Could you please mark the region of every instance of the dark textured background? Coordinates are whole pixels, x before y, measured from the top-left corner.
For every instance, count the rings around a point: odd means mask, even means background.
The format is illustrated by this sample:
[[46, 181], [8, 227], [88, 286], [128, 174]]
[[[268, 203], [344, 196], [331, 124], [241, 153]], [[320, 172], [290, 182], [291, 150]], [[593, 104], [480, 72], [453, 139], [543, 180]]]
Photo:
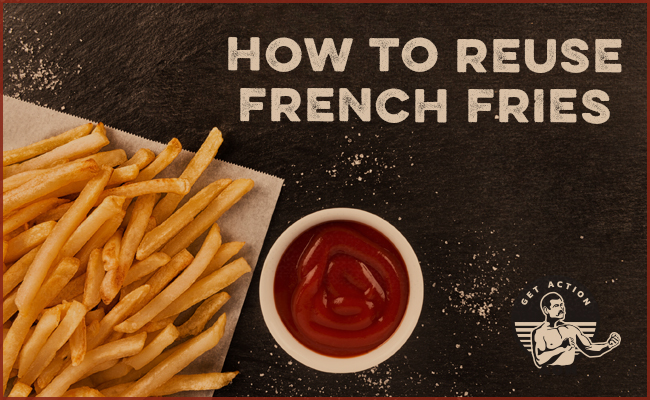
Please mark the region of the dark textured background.
[[[646, 5], [123, 5], [3, 5], [3, 93], [163, 142], [177, 136], [188, 150], [196, 150], [212, 126], [218, 126], [226, 137], [218, 158], [282, 177], [285, 183], [224, 369], [242, 371], [232, 384], [216, 393], [225, 396], [356, 396], [647, 395], [646, 142]], [[275, 342], [263, 323], [257, 290], [262, 262], [272, 243], [285, 228], [305, 214], [327, 207], [357, 207], [378, 214], [393, 224], [410, 240], [421, 262], [425, 280], [425, 302], [420, 322], [409, 341], [396, 355], [378, 367], [357, 374], [335, 375], [315, 372], [293, 361]], [[578, 359], [574, 376], [541, 376], [512, 333], [509, 325], [512, 302], [526, 284], [546, 275], [563, 275], [583, 283], [599, 303], [600, 325], [595, 340], [604, 341], [612, 330], [621, 333], [623, 345], [600, 359]], [[336, 89], [344, 86], [356, 94], [365, 86], [373, 89], [373, 99], [386, 88], [401, 88], [412, 98], [403, 105], [412, 115], [401, 124], [385, 124], [373, 110], [372, 122], [365, 123], [352, 116], [349, 123], [271, 122], [268, 101], [263, 112], [253, 112], [250, 123], [239, 122], [239, 88], [265, 87], [286, 87], [298, 89], [305, 101], [307, 87], [335, 87], [332, 109], [337, 110]], [[611, 119], [602, 125], [544, 123], [527, 123], [500, 123], [495, 118], [497, 103], [474, 124], [467, 123], [467, 88], [515, 88], [527, 90], [561, 88], [606, 90]], [[346, 37], [355, 39], [345, 73], [333, 72], [330, 64], [320, 73], [311, 71], [305, 50], [301, 65], [291, 73], [275, 73], [262, 58], [260, 72], [247, 71], [243, 61], [238, 72], [227, 71], [227, 37], [260, 37], [262, 52], [273, 39], [285, 36], [302, 43], [304, 37], [333, 38], [338, 45]], [[455, 72], [457, 38], [477, 38], [489, 45], [494, 38], [520, 38], [520, 74], [491, 74], [491, 56], [488, 50], [486, 74]], [[576, 37], [588, 42], [591, 68], [583, 74], [568, 74], [558, 66], [542, 75], [528, 72], [523, 61], [523, 39], [562, 41]], [[367, 47], [370, 37], [400, 37], [402, 45], [419, 35], [435, 42], [440, 56], [434, 69], [415, 74], [402, 65], [399, 50], [391, 50], [390, 72], [378, 73], [377, 50]], [[438, 125], [430, 112], [424, 125], [413, 122], [413, 102], [415, 88], [425, 89], [429, 100], [438, 88], [448, 89], [448, 123]], [[596, 74], [593, 70], [593, 41], [597, 38], [622, 38], [621, 74]], [[577, 113], [585, 111], [577, 99]], [[298, 114], [306, 122], [305, 107]], [[396, 112], [397, 100], [388, 109]]]

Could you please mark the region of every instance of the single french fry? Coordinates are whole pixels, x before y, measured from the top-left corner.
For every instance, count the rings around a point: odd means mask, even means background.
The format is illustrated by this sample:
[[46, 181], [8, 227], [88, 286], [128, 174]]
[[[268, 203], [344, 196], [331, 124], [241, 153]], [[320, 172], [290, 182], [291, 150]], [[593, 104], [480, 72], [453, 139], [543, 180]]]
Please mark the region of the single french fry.
[[142, 299], [146, 295], [150, 289], [148, 285], [145, 285], [135, 290], [118, 302], [112, 310], [101, 320], [99, 329], [93, 336], [88, 338], [87, 345], [87, 350], [92, 350], [103, 342], [113, 333], [114, 327], [128, 317], [133, 309]]
[[14, 175], [3, 180], [3, 193], [14, 189], [29, 181], [38, 176], [48, 171], [50, 169], [39, 169], [37, 170], [33, 170], [27, 171]]
[[[179, 140], [174, 137], [168, 144], [164, 150], [158, 154], [152, 162], [145, 168], [141, 170], [138, 176], [133, 182], [142, 182], [151, 180], [171, 163], [180, 153], [182, 149], [182, 146]], [[132, 199], [128, 197], [123, 209], [127, 209]]]
[[23, 225], [33, 220], [40, 215], [60, 205], [68, 202], [68, 200], [55, 198], [50, 198], [38, 201], [20, 209], [9, 217], [3, 220], [3, 236]]
[[153, 276], [155, 272], [141, 278], [130, 284], [126, 285], [124, 285], [120, 291], [120, 299], [139, 287], [147, 283], [148, 280]]
[[[33, 335], [35, 328], [33, 325], [32, 327], [30, 327], [29, 331], [25, 338], [24, 343], [30, 342], [29, 341]], [[14, 364], [13, 369], [17, 370], [19, 368], [20, 364], [20, 357], [19, 357]]]
[[7, 322], [17, 311], [18, 313], [18, 308], [15, 303], [15, 299], [17, 295], [17, 290], [14, 290], [6, 296], [3, 300], [3, 324]]
[[37, 355], [52, 333], [58, 326], [61, 318], [61, 309], [58, 307], [53, 307], [45, 310], [42, 316], [38, 322], [32, 335], [29, 340], [26, 340], [19, 357], [19, 371], [26, 371], [28, 367], [32, 364]]
[[18, 187], [3, 194], [3, 218], [10, 212], [28, 204], [72, 182], [90, 179], [99, 172], [100, 168], [94, 160], [88, 160], [84, 162], [67, 164], [50, 172], [39, 175], [28, 182]]
[[12, 367], [16, 361], [17, 357], [31, 326], [41, 312], [46, 306], [70, 280], [76, 271], [79, 265], [79, 261], [74, 258], [64, 258], [57, 266], [52, 274], [37, 291], [35, 296], [27, 303], [28, 307], [24, 307], [18, 314], [7, 335], [3, 343], [3, 393], [6, 389], [7, 383]]
[[110, 180], [106, 186], [111, 186], [124, 183], [124, 182], [128, 182], [136, 179], [140, 171], [137, 165], [131, 165], [123, 167], [115, 168]]
[[115, 167], [127, 161], [127, 157], [126, 152], [122, 149], [117, 149], [113, 150], [100, 152], [79, 159], [76, 161], [84, 161], [88, 159], [92, 159], [96, 161], [100, 166], [106, 165], [110, 167]]
[[73, 301], [65, 316], [57, 328], [51, 335], [41, 349], [34, 360], [25, 371], [19, 370], [18, 376], [21, 381], [30, 385], [34, 383], [40, 374], [50, 362], [54, 359], [57, 352], [70, 338], [80, 324], [84, 325], [83, 320], [87, 310], [83, 304]]
[[124, 282], [124, 286], [131, 284], [139, 279], [148, 275], [157, 270], [168, 263], [171, 259], [166, 253], [154, 253], [145, 259], [136, 263], [129, 269]]
[[116, 331], [112, 332], [104, 342], [105, 343], [109, 343], [120, 339], [125, 336], [125, 334], [120, 332], [114, 332]]
[[96, 249], [102, 249], [106, 243], [115, 233], [119, 227], [124, 217], [125, 213], [123, 210], [122, 212], [106, 221], [74, 257], [80, 259], [80, 264], [81, 274], [85, 270], [90, 257], [91, 252]]
[[[121, 244], [118, 262], [119, 268], [114, 274], [113, 280], [115, 285], [121, 287], [127, 284], [125, 280], [133, 262], [138, 246], [144, 236], [155, 202], [155, 194], [149, 194], [137, 198], [134, 204], [130, 221], [128, 223]], [[135, 279], [129, 282], [133, 282]]]
[[157, 316], [157, 314], [168, 306], [186, 290], [187, 290], [203, 271], [216, 252], [221, 243], [221, 237], [219, 228], [215, 223], [210, 231], [197, 255], [189, 266], [168, 286], [160, 293], [148, 304], [134, 315], [115, 327], [115, 330], [119, 332], [131, 333], [136, 331]]
[[182, 145], [178, 139], [173, 138], [166, 147], [146, 168], [142, 169], [140, 175], [136, 178], [136, 182], [140, 182], [150, 180], [154, 178], [159, 173], [169, 165], [180, 153], [182, 149]]
[[104, 397], [104, 395], [99, 391], [93, 388], [86, 386], [79, 387], [66, 391], [61, 397]]
[[70, 236], [83, 220], [103, 189], [110, 176], [111, 171], [109, 167], [102, 167], [102, 170], [89, 182], [73, 205], [57, 223], [51, 233], [41, 247], [34, 260], [27, 272], [18, 292], [16, 303], [19, 309], [23, 308], [35, 298], [38, 291], [59, 252]]
[[48, 307], [53, 307], [60, 303], [64, 301], [71, 301], [83, 293], [86, 278], [85, 273], [79, 276], [72, 279], [59, 293], [48, 305]]
[[3, 294], [5, 297], [10, 294], [12, 290], [18, 286], [23, 279], [28, 269], [40, 248], [40, 245], [30, 251], [13, 264], [3, 275]]
[[109, 140], [106, 138], [105, 131], [103, 124], [99, 123], [95, 128], [91, 134], [74, 140], [43, 154], [17, 165], [12, 165], [3, 169], [3, 177], [8, 177], [26, 171], [37, 169], [47, 168], [62, 160], [73, 160], [95, 153], [105, 146], [109, 144]]
[[149, 292], [138, 306], [134, 310], [134, 314], [141, 309], [163, 290], [177, 275], [191, 264], [194, 259], [191, 253], [184, 249], [171, 259], [169, 263], [157, 270], [153, 275], [146, 283], [151, 288]]
[[178, 252], [186, 248], [213, 224], [225, 212], [229, 209], [254, 187], [254, 182], [249, 179], [238, 179], [234, 181], [215, 199], [200, 213], [196, 216], [194, 220], [186, 226], [172, 239], [163, 247], [162, 251], [172, 257]]
[[54, 397], [63, 395], [73, 383], [82, 378], [88, 372], [98, 365], [108, 361], [130, 356], [141, 351], [144, 345], [146, 334], [141, 334], [118, 340], [98, 347], [92, 350], [87, 352], [83, 362], [79, 365], [75, 366], [70, 366], [65, 369], [45, 387], [38, 397]]
[[72, 234], [61, 250], [59, 257], [73, 256], [82, 249], [87, 242], [107, 220], [114, 217], [122, 212], [122, 208], [125, 198], [117, 196], [109, 196], [96, 208], [89, 214], [85, 220], [81, 222], [77, 228]]
[[223, 266], [229, 260], [237, 254], [245, 244], [245, 242], [230, 242], [222, 244], [219, 249], [204, 272], [198, 279], [201, 279], [208, 275], [212, 273]]
[[3, 151], [3, 167], [23, 161], [48, 152], [71, 141], [87, 135], [91, 132], [93, 125], [88, 123], [72, 129], [60, 134], [14, 150]]
[[155, 153], [149, 149], [143, 148], [137, 151], [130, 159], [120, 165], [122, 167], [133, 165], [137, 166], [139, 170], [143, 169], [153, 161], [156, 157]]
[[145, 366], [159, 355], [178, 338], [179, 333], [176, 327], [171, 322], [158, 334], [154, 338], [150, 343], [147, 343], [141, 352], [122, 361], [127, 365], [135, 369], [139, 369]]
[[83, 298], [83, 303], [89, 310], [98, 305], [101, 300], [100, 291], [101, 284], [105, 275], [102, 259], [102, 251], [99, 249], [95, 249], [91, 253], [86, 272], [86, 278], [84, 283]]
[[46, 387], [54, 378], [70, 361], [66, 361], [64, 358], [56, 356], [52, 361], [44, 370], [38, 378], [34, 386], [37, 393], [40, 393], [44, 387]]
[[[131, 366], [127, 365], [122, 361], [120, 361], [110, 368], [100, 371], [90, 376], [89, 378], [91, 381], [93, 386], [99, 386], [100, 384], [121, 378], [126, 375], [134, 369]], [[146, 341], [145, 346], [146, 348]]]
[[173, 323], [177, 316], [176, 315], [168, 318], [155, 321], [151, 321], [146, 324], [135, 333], [145, 332], [150, 333], [157, 332], [164, 328], [168, 325]]
[[9, 397], [28, 397], [32, 390], [31, 386], [19, 381], [15, 382], [13, 387], [11, 391], [8, 396]]
[[239, 258], [201, 280], [196, 282], [164, 310], [159, 313], [155, 318], [155, 320], [166, 318], [180, 313], [201, 301], [211, 296], [231, 284], [244, 274], [252, 271], [249, 265], [243, 258]]
[[[71, 208], [74, 202], [68, 202], [58, 206], [51, 210], [44, 213], [37, 217], [34, 221], [37, 224], [49, 221], [57, 221], [65, 215], [69, 208]], [[45, 200], [51, 200], [50, 198]]]
[[141, 378], [132, 386], [121, 395], [127, 397], [142, 397], [150, 395], [157, 387], [162, 385], [188, 365], [198, 357], [216, 345], [222, 337], [225, 330], [226, 320], [226, 313], [222, 315], [213, 326], [194, 338], [190, 339], [181, 351], [176, 351]]
[[105, 190], [99, 198], [96, 204], [97, 206], [105, 197], [112, 196], [123, 196], [129, 198], [141, 196], [152, 193], [166, 193], [170, 192], [175, 193], [188, 194], [190, 187], [188, 181], [184, 179], [174, 178], [169, 179], [157, 179], [146, 181], [141, 181], [130, 183], [117, 187]]
[[121, 229], [118, 229], [105, 244], [102, 251], [102, 260], [106, 271], [110, 271], [119, 267], [119, 256], [120, 248], [122, 240], [123, 232]]
[[[119, 184], [130, 181], [136, 178], [139, 172], [136, 165], [114, 169], [110, 179], [109, 180], [106, 185], [107, 189], [113, 186], [119, 185]], [[48, 194], [47, 197], [62, 197], [77, 193], [78, 193], [84, 188], [88, 181], [84, 180], [82, 181], [74, 182], [66, 185]]]
[[198, 307], [194, 313], [185, 323], [178, 327], [179, 334], [179, 338], [198, 335], [202, 331], [207, 323], [231, 297], [227, 292], [219, 292], [207, 299]]
[[[239, 371], [233, 372], [221, 372], [187, 375], [177, 375], [172, 377], [164, 384], [156, 388], [150, 395], [152, 397], [161, 397], [184, 391], [213, 390], [219, 389], [231, 383]], [[118, 397], [128, 389], [136, 382], [129, 382], [113, 386], [102, 390], [101, 393], [107, 397]]]
[[[90, 378], [90, 376], [99, 372], [104, 371], [113, 367], [119, 363], [119, 360], [115, 359], [114, 360], [110, 360], [100, 364], [96, 366], [84, 374], [83, 378], [72, 385], [77, 386], [81, 382], [85, 380]], [[92, 382], [90, 379], [89, 383], [92, 384]], [[106, 342], [109, 343], [111, 342]]]
[[[220, 179], [210, 184], [201, 190], [179, 209], [168, 218], [161, 219], [161, 216], [153, 216], [158, 221], [164, 221], [146, 235], [145, 235], [137, 249], [137, 260], [143, 260], [170, 240], [188, 224], [194, 219], [194, 217], [206, 207], [232, 182], [230, 179]], [[168, 197], [166, 196], [161, 202]]]
[[189, 375], [177, 375], [172, 377], [164, 384], [154, 389], [150, 396], [158, 397], [165, 396], [184, 391], [213, 390], [219, 389], [231, 383], [231, 382], [239, 372], [220, 372]]
[[10, 263], [16, 261], [23, 256], [36, 247], [42, 244], [51, 233], [57, 222], [50, 221], [35, 226], [31, 228], [12, 239], [8, 243], [8, 251], [5, 257], [5, 261]]
[[157, 225], [155, 218], [151, 217], [150, 217], [146, 228], [145, 229], [145, 234], [149, 232], [154, 229]]
[[71, 361], [73, 366], [79, 365], [83, 360], [85, 356], [86, 350], [86, 326], [85, 319], [80, 322], [77, 327], [71, 336], [70, 335], [69, 343], [71, 355]]
[[188, 340], [186, 342], [176, 345], [167, 349], [144, 367], [138, 370], [133, 369], [125, 375], [119, 378], [111, 380], [107, 382], [97, 384], [97, 389], [101, 391], [114, 386], [126, 383], [133, 383], [137, 380], [146, 375], [146, 374], [176, 351], [184, 350], [188, 344]]
[[118, 397], [124, 392], [132, 386], [136, 382], [130, 381], [132, 382], [123, 383], [114, 385], [101, 390], [100, 393], [105, 397], [117, 398]]
[[102, 259], [104, 268], [106, 272], [100, 286], [100, 295], [104, 304], [109, 305], [121, 288], [121, 284], [116, 280], [116, 275], [119, 271], [119, 256], [123, 233], [123, 231], [120, 227], [108, 241], [104, 247], [102, 253]]
[[[198, 151], [189, 163], [179, 178], [188, 179], [191, 188], [216, 155], [219, 148], [223, 142], [222, 134], [217, 128], [213, 128], [206, 139], [203, 143]], [[157, 204], [152, 215], [159, 221], [165, 221], [174, 211], [184, 196], [176, 194], [169, 193]]]

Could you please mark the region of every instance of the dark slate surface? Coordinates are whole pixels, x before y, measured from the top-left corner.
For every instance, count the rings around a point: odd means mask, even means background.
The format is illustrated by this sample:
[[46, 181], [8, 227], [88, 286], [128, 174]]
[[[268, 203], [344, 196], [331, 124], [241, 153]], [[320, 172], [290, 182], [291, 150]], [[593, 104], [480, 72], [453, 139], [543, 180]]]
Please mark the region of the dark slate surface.
[[[425, 302], [420, 321], [410, 340], [396, 355], [378, 367], [357, 374], [335, 375], [315, 372], [293, 361], [275, 342], [263, 323], [257, 290], [261, 268], [257, 269], [224, 369], [242, 371], [233, 384], [217, 392], [221, 396], [356, 396], [647, 395], [646, 143], [646, 5], [640, 5], [238, 5], [3, 5], [3, 93], [164, 142], [175, 136], [190, 150], [196, 150], [212, 126], [219, 126], [226, 138], [218, 157], [286, 179], [259, 262], [282, 231], [305, 214], [327, 207], [358, 207], [380, 215], [396, 226], [411, 242], [421, 262], [425, 280]], [[509, 328], [512, 303], [526, 284], [546, 275], [561, 275], [577, 280], [589, 288], [600, 308], [600, 324], [595, 340], [604, 341], [612, 330], [621, 333], [622, 345], [600, 359], [579, 359], [573, 376], [541, 376]], [[305, 98], [308, 87], [348, 88], [358, 95], [361, 87], [373, 88], [373, 99], [386, 88], [401, 88], [412, 98], [403, 105], [412, 115], [401, 124], [384, 123], [373, 110], [372, 122], [306, 122], [305, 106], [300, 109], [301, 123], [271, 122], [268, 99], [264, 111], [252, 113], [251, 123], [239, 122], [239, 91], [240, 87], [294, 87]], [[589, 88], [608, 92], [611, 117], [605, 124], [555, 124], [547, 123], [501, 123], [495, 118], [498, 102], [474, 124], [467, 123], [466, 89], [471, 88], [516, 88], [526, 90], [560, 88], [577, 88], [579, 98]], [[227, 71], [227, 37], [260, 37], [263, 51], [275, 37], [313, 38], [355, 39], [345, 73], [336, 73], [328, 63], [324, 72], [313, 72], [306, 57], [293, 73], [277, 73], [262, 60], [260, 72]], [[567, 39], [577, 37], [590, 44], [589, 57], [593, 66], [593, 43], [596, 38], [622, 38], [621, 74], [567, 73], [558, 66], [544, 75], [529, 73], [523, 64], [523, 40]], [[490, 44], [493, 38], [521, 38], [521, 74], [492, 74], [490, 50], [487, 58], [488, 74], [458, 74], [454, 65], [457, 38], [476, 38]], [[392, 52], [390, 72], [378, 73], [377, 51], [366, 46], [370, 37], [400, 37], [402, 46], [410, 38], [422, 36], [435, 42], [440, 56], [435, 68], [425, 73], [410, 72], [402, 64], [397, 50]], [[430, 112], [424, 125], [413, 122], [414, 89], [423, 88], [430, 99], [440, 87], [448, 90], [448, 123], [438, 124]], [[399, 103], [393, 99], [388, 111], [397, 112]], [[331, 108], [339, 109], [335, 95]], [[577, 101], [576, 112], [585, 108]]]

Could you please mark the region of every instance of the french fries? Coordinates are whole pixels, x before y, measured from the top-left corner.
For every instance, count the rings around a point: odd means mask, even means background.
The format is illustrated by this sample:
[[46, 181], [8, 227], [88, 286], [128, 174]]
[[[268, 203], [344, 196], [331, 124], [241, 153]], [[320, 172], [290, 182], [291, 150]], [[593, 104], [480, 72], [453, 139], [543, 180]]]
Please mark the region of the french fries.
[[124, 167], [132, 165], [136, 165], [140, 171], [151, 163], [156, 157], [155, 153], [149, 149], [144, 148], [137, 151], [131, 158], [119, 166]]
[[29, 181], [29, 185], [24, 184], [3, 194], [3, 218], [10, 212], [28, 204], [64, 186], [69, 183], [89, 179], [98, 173], [99, 167], [94, 160], [89, 160], [79, 163], [73, 163], [63, 166], [52, 171], [38, 176]]
[[20, 311], [11, 326], [3, 343], [3, 393], [6, 389], [7, 383], [13, 366], [17, 358], [31, 326], [45, 307], [51, 301], [73, 276], [79, 265], [78, 259], [70, 258], [64, 258], [55, 269], [53, 274], [42, 286], [27, 307]]
[[63, 246], [70, 236], [83, 220], [101, 192], [110, 177], [111, 171], [109, 167], [102, 167], [102, 170], [94, 177], [89, 182], [73, 205], [57, 223], [53, 230], [41, 247], [35, 259], [28, 270], [17, 294], [16, 303], [19, 309], [23, 308], [34, 299], [39, 288], [42, 284], [52, 264]]
[[[147, 149], [140, 149], [130, 159], [122, 149], [98, 152], [109, 143], [102, 123], [95, 125], [86, 124], [54, 137], [23, 148], [3, 152], [3, 392], [11, 397], [26, 397], [34, 391], [37, 396], [96, 397], [105, 395], [144, 396], [163, 396], [181, 391], [217, 389], [229, 383], [239, 372], [174, 376], [195, 359], [218, 343], [225, 330], [226, 316], [223, 312], [214, 325], [204, 329], [230, 297], [223, 289], [251, 268], [242, 258], [222, 266], [242, 248], [243, 242], [222, 243], [220, 227], [214, 222], [253, 187], [252, 180], [221, 178], [207, 185], [176, 209], [214, 157], [223, 141], [221, 133], [215, 128], [178, 178], [155, 179], [181, 153], [182, 145], [173, 138], [158, 155]], [[205, 299], [183, 325], [174, 321], [179, 313]], [[208, 235], [194, 257], [186, 248], [208, 229]], [[6, 391], [11, 378], [12, 390]]]
[[123, 363], [137, 370], [143, 367], [162, 353], [162, 351], [174, 342], [179, 335], [178, 329], [171, 322], [159, 333], [155, 337], [150, 343], [146, 345], [142, 352], [134, 356], [124, 359]]
[[[199, 150], [183, 172], [180, 177], [188, 180], [191, 186], [193, 185], [215, 156], [223, 140], [221, 132], [215, 127], [209, 134], [207, 138]], [[153, 213], [154, 218], [159, 221], [164, 221], [169, 217], [179, 204], [183, 197], [182, 195], [174, 194], [170, 193], [163, 198], [157, 205]]]
[[19, 370], [18, 376], [20, 381], [31, 385], [35, 381], [42, 371], [54, 358], [57, 352], [70, 338], [85, 315], [87, 309], [80, 303], [75, 301], [71, 305], [66, 314], [59, 325], [45, 343], [32, 363], [27, 367], [25, 371]]
[[115, 330], [119, 332], [132, 333], [136, 331], [153, 319], [187, 290], [201, 274], [218, 249], [221, 243], [221, 237], [219, 228], [215, 223], [210, 231], [197, 255], [189, 266], [166, 288], [148, 304], [134, 315], [122, 323], [116, 326]]
[[26, 160], [50, 151], [71, 141], [89, 134], [92, 130], [94, 126], [90, 123], [88, 123], [75, 128], [58, 135], [15, 150], [3, 151], [3, 167]]
[[204, 328], [207, 323], [231, 297], [227, 292], [219, 292], [204, 301], [196, 310], [192, 316], [185, 323], [178, 327], [179, 337], [182, 338], [199, 334]]
[[31, 204], [21, 209], [17, 212], [13, 214], [8, 218], [3, 220], [3, 236], [4, 236], [21, 226], [28, 223], [44, 213], [62, 204], [67, 202], [67, 200], [55, 198], [49, 198]]
[[106, 136], [104, 127], [101, 123], [96, 126], [91, 134], [71, 141], [46, 153], [19, 164], [9, 166], [3, 169], [3, 178], [9, 177], [18, 173], [36, 169], [48, 168], [63, 160], [73, 160], [95, 153], [110, 143]]
[[8, 242], [8, 250], [4, 258], [4, 262], [12, 263], [30, 251], [44, 242], [46, 238], [50, 235], [56, 223], [52, 221], [49, 221], [35, 226], [20, 234]]
[[87, 353], [82, 364], [75, 366], [71, 365], [66, 368], [44, 388], [42, 392], [36, 397], [55, 397], [62, 396], [72, 384], [81, 379], [86, 373], [91, 371], [96, 366], [108, 361], [130, 356], [136, 354], [142, 350], [146, 337], [145, 333], [118, 340], [101, 346]]
[[168, 357], [136, 382], [119, 396], [130, 397], [141, 397], [148, 396], [154, 391], [156, 387], [166, 382], [174, 375], [179, 372], [199, 356], [216, 345], [222, 336], [225, 330], [226, 320], [226, 313], [222, 315], [213, 326], [184, 344], [182, 348], [174, 352]]
[[195, 283], [165, 309], [157, 314], [156, 320], [166, 318], [178, 314], [223, 289], [228, 286], [244, 274], [251, 271], [251, 268], [243, 258], [239, 258], [208, 276]]
[[[197, 214], [201, 211], [232, 182], [228, 179], [222, 179], [212, 183], [199, 192], [177, 211], [162, 223], [146, 234], [137, 250], [137, 259], [142, 260], [150, 255], [178, 233], [184, 227], [192, 221]], [[154, 216], [156, 220], [160, 219]]]
[[254, 182], [249, 179], [238, 179], [234, 181], [214, 200], [191, 222], [184, 228], [169, 242], [163, 247], [162, 251], [172, 257], [184, 248], [186, 248], [213, 224], [217, 221], [220, 216], [237, 202], [249, 191], [253, 188]]
[[25, 371], [32, 363], [52, 332], [56, 329], [59, 324], [61, 316], [61, 307], [54, 307], [49, 309], [45, 310], [36, 327], [33, 334], [26, 342], [20, 354], [19, 361], [19, 371]]

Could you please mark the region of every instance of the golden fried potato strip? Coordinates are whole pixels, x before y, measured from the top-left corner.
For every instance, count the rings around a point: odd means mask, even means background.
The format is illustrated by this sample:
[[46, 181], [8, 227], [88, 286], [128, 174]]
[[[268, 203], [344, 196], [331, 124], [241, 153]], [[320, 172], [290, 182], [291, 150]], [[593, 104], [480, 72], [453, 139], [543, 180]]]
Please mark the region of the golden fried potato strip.
[[216, 321], [214, 325], [199, 335], [183, 344], [181, 349], [176, 351], [141, 378], [120, 395], [126, 397], [142, 397], [151, 395], [156, 388], [162, 385], [188, 365], [198, 357], [215, 346], [222, 337], [225, 330], [226, 320], [226, 315], [222, 313], [222, 316]]
[[74, 140], [89, 134], [93, 128], [93, 124], [89, 123], [76, 127], [58, 135], [33, 143], [27, 146], [12, 150], [3, 151], [3, 167], [20, 162], [45, 153]]
[[[179, 178], [183, 178], [188, 180], [191, 186], [194, 184], [216, 155], [219, 148], [223, 142], [222, 134], [217, 128], [213, 128], [206, 139]], [[157, 221], [165, 221], [174, 211], [184, 196], [176, 194], [169, 193], [156, 205], [153, 214]]]

